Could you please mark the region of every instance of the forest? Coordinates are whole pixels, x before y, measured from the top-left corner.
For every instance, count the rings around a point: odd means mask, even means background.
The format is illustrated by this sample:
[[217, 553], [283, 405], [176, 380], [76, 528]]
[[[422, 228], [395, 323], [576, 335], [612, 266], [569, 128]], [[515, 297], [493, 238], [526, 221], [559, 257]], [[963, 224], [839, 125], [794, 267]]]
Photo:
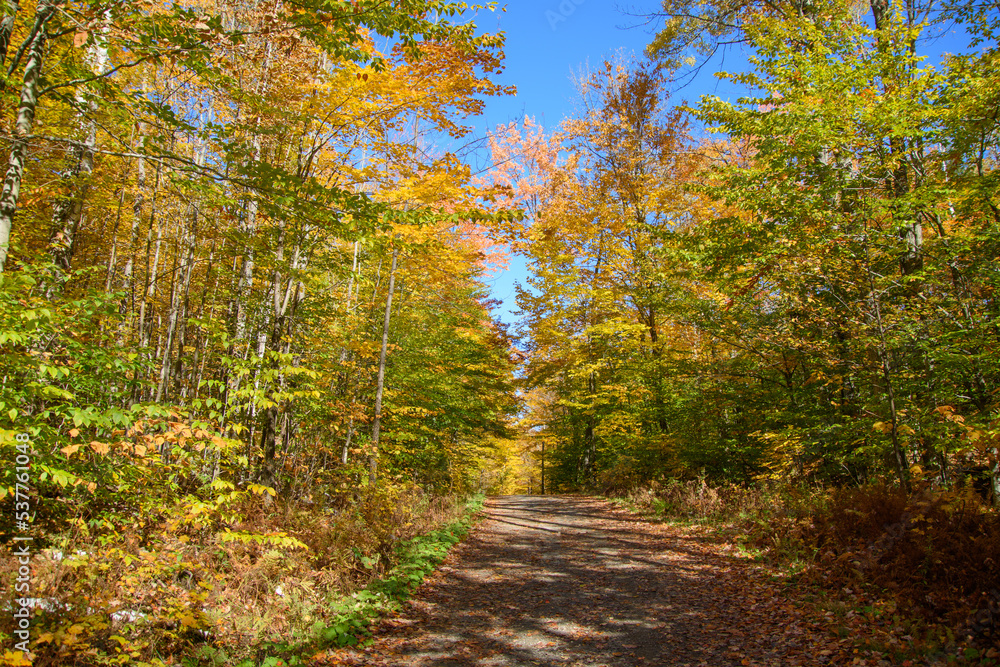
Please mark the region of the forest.
[[[215, 1], [8, 0], [0, 26], [0, 110], [6, 167], [0, 201], [0, 582], [10, 600], [0, 621], [4, 665], [278, 665], [287, 647], [346, 645], [441, 557], [427, 538], [457, 542], [484, 494], [587, 492], [627, 498], [649, 509], [733, 516], [769, 493], [782, 508], [765, 538], [819, 551], [851, 516], [888, 511], [884, 522], [938, 534], [910, 554], [953, 586], [936, 614], [1000, 592], [994, 557], [1000, 558], [1000, 307], [995, 301], [1000, 251], [1000, 8], [991, 0], [665, 0], [648, 17], [658, 28], [644, 56], [608, 58], [579, 81], [580, 112], [547, 129], [528, 116], [477, 138], [470, 123], [488, 99], [517, 92], [497, 82], [504, 65], [504, 34], [483, 32], [475, 21], [503, 8], [442, 0]], [[746, 91], [738, 100], [682, 100], [684, 78], [725, 47], [750, 53], [748, 71], [716, 74]], [[489, 283], [514, 254], [525, 259], [530, 274], [518, 291], [519, 323], [503, 323]], [[843, 541], [877, 539], [883, 520], [865, 523]], [[936, 37], [960, 34], [960, 51], [943, 53]], [[30, 637], [14, 615], [29, 608]]]

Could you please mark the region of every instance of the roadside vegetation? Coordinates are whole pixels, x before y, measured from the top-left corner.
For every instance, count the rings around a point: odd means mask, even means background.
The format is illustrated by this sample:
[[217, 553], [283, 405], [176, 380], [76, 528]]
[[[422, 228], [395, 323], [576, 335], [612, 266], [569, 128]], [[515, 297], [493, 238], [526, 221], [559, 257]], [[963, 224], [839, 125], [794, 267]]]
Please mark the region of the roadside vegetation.
[[932, 490], [925, 485], [908, 495], [887, 483], [829, 489], [813, 486], [712, 486], [703, 479], [648, 484], [625, 495], [622, 501], [641, 512], [668, 522], [704, 526], [715, 538], [735, 545], [745, 557], [768, 566], [803, 598], [811, 600], [814, 612], [828, 631], [844, 638], [854, 634], [868, 638], [867, 650], [877, 650], [899, 663], [905, 660], [978, 665], [1000, 665], [997, 643], [1000, 626], [1000, 570], [994, 565], [1000, 558], [1000, 513], [969, 486]]

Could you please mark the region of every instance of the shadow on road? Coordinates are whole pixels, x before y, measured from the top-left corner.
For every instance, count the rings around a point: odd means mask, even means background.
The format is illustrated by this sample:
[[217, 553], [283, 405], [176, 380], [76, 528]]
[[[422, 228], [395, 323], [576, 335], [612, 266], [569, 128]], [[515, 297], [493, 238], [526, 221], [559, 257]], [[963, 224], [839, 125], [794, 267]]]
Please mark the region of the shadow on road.
[[[659, 529], [599, 499], [582, 497], [510, 496], [491, 499], [486, 505], [487, 519], [481, 523], [436, 580], [422, 588], [412, 606], [420, 622], [382, 636], [360, 664], [409, 665], [465, 665], [504, 667], [526, 665], [712, 665], [781, 664], [781, 658], [769, 644], [767, 628], [754, 620], [755, 601], [747, 596], [744, 588], [734, 589], [727, 575], [742, 563], [707, 547], [704, 540], [685, 537], [682, 532]], [[781, 632], [779, 618], [770, 632]]]

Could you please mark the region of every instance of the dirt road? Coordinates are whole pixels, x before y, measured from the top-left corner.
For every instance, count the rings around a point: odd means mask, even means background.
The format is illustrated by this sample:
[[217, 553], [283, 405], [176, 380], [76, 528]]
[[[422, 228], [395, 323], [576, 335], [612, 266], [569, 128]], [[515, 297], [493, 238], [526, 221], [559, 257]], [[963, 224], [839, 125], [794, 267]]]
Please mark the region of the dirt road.
[[830, 636], [809, 626], [782, 596], [781, 588], [720, 544], [704, 539], [698, 531], [649, 523], [598, 498], [513, 496], [489, 500], [486, 517], [422, 587], [401, 616], [385, 621], [369, 648], [341, 653], [342, 664], [372, 665], [512, 667], [526, 665], [618, 666], [635, 665], [819, 665], [849, 657], [847, 651], [829, 651]]

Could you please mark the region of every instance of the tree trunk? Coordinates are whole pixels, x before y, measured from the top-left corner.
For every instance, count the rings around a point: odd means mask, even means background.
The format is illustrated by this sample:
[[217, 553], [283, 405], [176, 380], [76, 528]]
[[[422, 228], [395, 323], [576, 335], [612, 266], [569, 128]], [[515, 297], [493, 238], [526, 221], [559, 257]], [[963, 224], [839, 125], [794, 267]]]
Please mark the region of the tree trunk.
[[19, 8], [19, 0], [7, 0], [6, 5], [6, 11], [2, 20], [0, 20], [0, 68], [5, 66], [7, 51], [8, 53], [14, 25]]
[[891, 424], [891, 429], [890, 433], [894, 458], [901, 487], [905, 490], [909, 490], [908, 468], [905, 456], [899, 440], [899, 418], [890, 362], [890, 352], [885, 335], [886, 331], [882, 316], [878, 293], [877, 292], [869, 259], [867, 265], [871, 305], [878, 336], [878, 353], [883, 379], [886, 388], [889, 405]]
[[541, 445], [540, 468], [540, 495], [545, 495], [545, 445], [544, 440]]
[[369, 472], [369, 486], [372, 490], [376, 487], [377, 475], [377, 464], [379, 453], [380, 432], [384, 383], [388, 338], [398, 254], [398, 248], [393, 248], [388, 290], [384, 318], [376, 390], [371, 449], [368, 462]]
[[[342, 465], [346, 465], [348, 461], [349, 451], [354, 432], [354, 424], [353, 409], [355, 402], [355, 387], [350, 386], [350, 378], [347, 372], [342, 373], [345, 392], [351, 396], [350, 403], [351, 412], [346, 439], [342, 447], [341, 458]], [[353, 253], [352, 268], [348, 283], [346, 300], [345, 317], [350, 317], [352, 302], [352, 295], [358, 271], [358, 264], [359, 242], [355, 241], [353, 247]], [[343, 367], [349, 355], [349, 349], [345, 346], [340, 350], [339, 361]]]
[[[282, 275], [281, 268], [288, 231], [283, 220], [279, 232], [271, 290], [273, 301], [273, 324], [267, 346], [271, 351], [289, 353], [289, 344], [282, 345], [283, 338], [293, 330], [295, 313], [304, 296], [304, 286], [296, 277], [297, 272], [305, 266], [306, 262], [302, 248], [303, 239], [308, 233], [308, 228], [299, 231], [301, 235], [296, 239], [287, 277]], [[276, 404], [266, 408], [262, 426], [261, 443], [263, 459], [258, 478], [267, 486], [276, 487], [277, 479], [275, 465], [277, 450], [276, 439], [279, 434], [278, 426], [279, 418], [286, 423], [289, 417], [287, 404]], [[279, 372], [274, 380], [279, 390], [285, 390], [287, 382], [286, 374]], [[272, 363], [276, 365], [281, 363], [276, 357]], [[281, 434], [288, 434], [287, 428], [283, 428]], [[263, 357], [264, 350], [259, 350], [259, 356]]]
[[349, 421], [347, 436], [343, 445], [341, 455], [341, 464], [344, 465], [348, 464], [348, 459], [350, 446], [354, 432], [354, 420], [352, 416]]
[[[152, 195], [145, 254], [145, 267], [146, 271], [143, 298], [139, 311], [139, 341], [140, 347], [145, 348], [150, 346], [154, 304], [158, 281], [157, 276], [163, 237], [163, 227], [162, 218], [158, 215], [157, 204], [157, 195], [160, 183], [162, 165], [158, 165]], [[156, 239], [154, 247], [153, 240], [153, 233], [154, 223], [156, 227]], [[150, 251], [153, 251], [152, 265], [150, 265]]]
[[23, 82], [14, 130], [8, 168], [0, 195], [0, 273], [2, 273], [8, 256], [10, 236], [13, 221], [17, 208], [24, 171], [28, 143], [33, 127], [34, 116], [38, 100], [38, 87], [43, 61], [46, 25], [53, 13], [54, 7], [49, 0], [43, 0], [37, 5], [35, 22], [32, 31], [31, 41], [28, 49]]
[[167, 329], [164, 343], [161, 348], [158, 343], [157, 356], [162, 355], [160, 362], [160, 374], [157, 385], [157, 389], [154, 400], [159, 403], [163, 397], [168, 382], [170, 365], [169, 360], [173, 345], [175, 332], [178, 319], [178, 303], [179, 293], [175, 278], [177, 274], [177, 253], [175, 253], [172, 269], [170, 273], [170, 308], [168, 314]]
[[[905, 249], [900, 259], [900, 267], [902, 275], [907, 276], [919, 272], [923, 267], [922, 247], [923, 243], [922, 227], [918, 216], [914, 215], [899, 228], [899, 238], [905, 242]], [[889, 178], [889, 185], [893, 199], [898, 201], [907, 195], [910, 189], [907, 149], [906, 142], [900, 137], [889, 138], [889, 153], [897, 161]], [[882, 34], [886, 30], [890, 7], [888, 0], [871, 0], [870, 2], [876, 31]], [[915, 42], [911, 41], [909, 45], [910, 56], [914, 54]], [[913, 28], [914, 14], [909, 12], [909, 27]]]
[[[83, 117], [80, 129], [83, 141], [73, 141], [68, 148], [66, 168], [60, 178], [66, 183], [68, 192], [56, 202], [53, 212], [52, 230], [50, 236], [50, 252], [54, 263], [63, 274], [62, 280], [70, 270], [78, 231], [83, 220], [85, 203], [89, 189], [89, 182], [94, 166], [94, 158], [97, 141], [97, 125], [93, 118]], [[105, 22], [93, 46], [88, 50], [87, 59], [94, 74], [100, 76], [106, 73], [108, 58], [106, 35], [107, 27]], [[87, 106], [89, 113], [93, 114], [99, 109], [93, 95]], [[82, 107], [85, 99], [82, 89], [77, 91], [77, 103]]]
[[990, 474], [992, 495], [992, 499], [994, 506], [1000, 507], [1000, 449], [992, 448], [993, 459], [993, 463], [990, 470]]
[[[257, 226], [258, 202], [255, 196], [251, 195], [247, 199], [240, 231], [244, 235], [246, 242], [246, 250], [242, 258], [235, 298], [234, 310], [235, 314], [234, 344], [238, 344], [246, 338], [247, 307], [248, 295], [252, 286], [254, 269], [254, 238]], [[254, 138], [253, 161], [259, 160], [261, 147], [259, 135]]]

